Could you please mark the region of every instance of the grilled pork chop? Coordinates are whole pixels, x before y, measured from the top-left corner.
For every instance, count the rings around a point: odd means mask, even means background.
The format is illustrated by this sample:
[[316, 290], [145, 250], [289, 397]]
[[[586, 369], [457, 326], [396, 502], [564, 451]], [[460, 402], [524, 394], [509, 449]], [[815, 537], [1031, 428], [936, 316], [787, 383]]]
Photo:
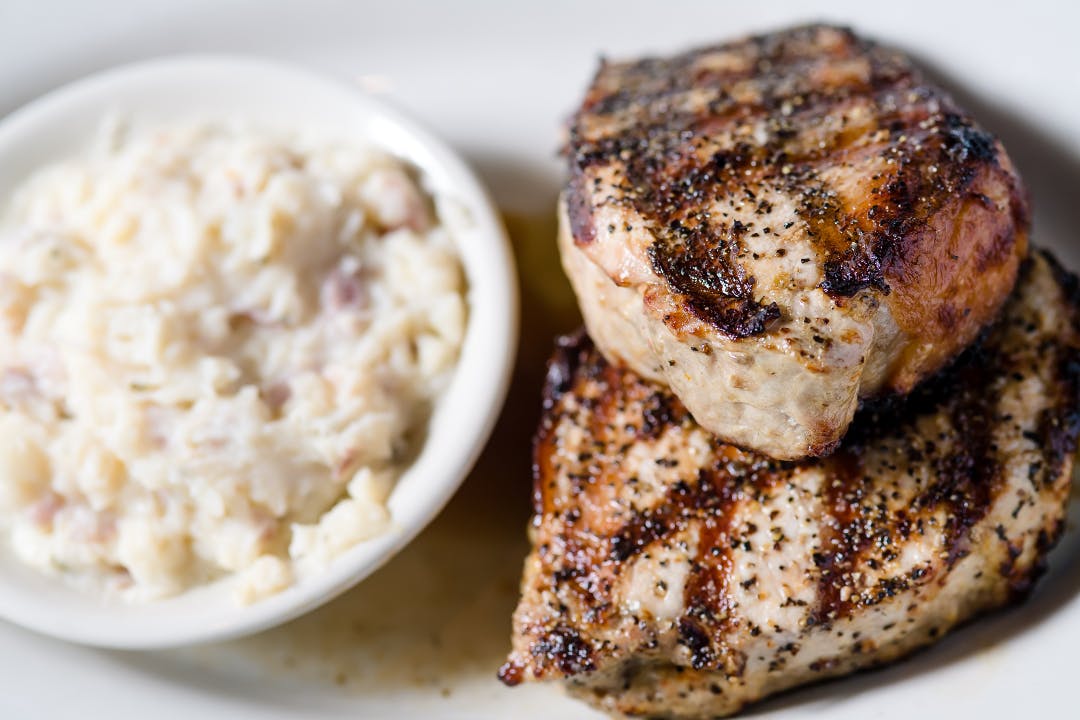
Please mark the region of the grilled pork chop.
[[562, 256], [594, 341], [609, 360], [624, 362], [641, 376], [668, 384], [702, 426], [728, 441], [785, 460], [827, 454], [844, 434], [862, 397], [906, 392], [955, 357], [997, 313], [1013, 287], [1020, 259], [1026, 255], [1029, 212], [1024, 189], [1001, 145], [940, 90], [926, 83], [903, 56], [836, 28], [814, 25], [691, 52], [671, 58], [603, 64], [570, 126], [568, 149], [570, 176], [563, 203]]
[[1039, 253], [1025, 268], [1016, 294], [986, 338], [904, 400], [863, 409], [839, 449], [827, 458], [784, 463], [728, 445], [706, 433], [670, 393], [607, 361], [582, 337], [563, 341], [549, 368], [544, 415], [535, 446], [535, 511], [519, 606], [514, 616], [513, 652], [499, 674], [506, 683], [562, 679], [573, 693], [609, 713], [653, 717], [704, 717], [730, 714], [746, 704], [787, 688], [889, 661], [929, 643], [976, 613], [1010, 602], [1027, 591], [1061, 532], [1080, 417], [1080, 327], [1075, 280]]

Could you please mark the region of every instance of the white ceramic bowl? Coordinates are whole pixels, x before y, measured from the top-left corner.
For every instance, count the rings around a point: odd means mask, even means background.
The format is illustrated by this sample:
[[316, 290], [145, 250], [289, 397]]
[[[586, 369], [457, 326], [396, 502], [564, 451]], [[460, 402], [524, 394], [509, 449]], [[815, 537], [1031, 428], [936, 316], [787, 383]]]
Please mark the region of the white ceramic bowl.
[[254, 605], [242, 606], [233, 601], [231, 577], [145, 606], [108, 603], [23, 566], [5, 550], [0, 551], [0, 617], [39, 632], [80, 643], [127, 649], [161, 648], [228, 638], [258, 631], [311, 610], [365, 578], [409, 542], [440, 511], [468, 473], [489, 436], [505, 397], [517, 343], [517, 289], [512, 257], [502, 224], [485, 190], [464, 162], [440, 140], [395, 110], [352, 86], [287, 66], [252, 58], [190, 56], [157, 60], [106, 71], [46, 95], [0, 121], [0, 204], [5, 202], [12, 189], [38, 166], [73, 155], [86, 145], [104, 117], [116, 112], [136, 126], [166, 121], [244, 117], [272, 127], [311, 127], [354, 135], [358, 141], [380, 147], [418, 167], [429, 190], [464, 207], [469, 223], [455, 229], [469, 284], [470, 323], [454, 380], [436, 408], [422, 453], [399, 480], [389, 499], [393, 529], [342, 554], [324, 571]]

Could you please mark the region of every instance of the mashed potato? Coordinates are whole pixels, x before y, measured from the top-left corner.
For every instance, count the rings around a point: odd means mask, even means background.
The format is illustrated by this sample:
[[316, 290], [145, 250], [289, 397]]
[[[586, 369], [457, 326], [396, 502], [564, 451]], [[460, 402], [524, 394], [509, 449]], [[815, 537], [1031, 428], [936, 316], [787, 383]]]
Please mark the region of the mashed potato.
[[16, 191], [0, 224], [0, 531], [24, 563], [137, 602], [171, 595], [230, 573], [239, 573], [239, 599], [250, 601], [289, 586], [295, 575], [388, 528], [387, 496], [426, 424], [431, 407], [455, 366], [467, 322], [463, 274], [453, 241], [410, 172], [398, 161], [375, 152], [321, 137], [281, 135], [238, 124], [191, 124], [128, 133], [116, 126], [85, 156], [41, 170]]

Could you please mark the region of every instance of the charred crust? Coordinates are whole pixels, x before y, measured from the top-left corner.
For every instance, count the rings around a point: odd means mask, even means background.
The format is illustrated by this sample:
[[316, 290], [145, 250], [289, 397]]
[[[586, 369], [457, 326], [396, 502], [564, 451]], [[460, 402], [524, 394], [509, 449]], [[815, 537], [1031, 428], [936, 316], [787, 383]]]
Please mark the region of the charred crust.
[[1045, 251], [1039, 251], [1048, 264], [1065, 297], [1068, 308], [1068, 327], [1063, 330], [1069, 341], [1066, 352], [1062, 353], [1057, 364], [1057, 377], [1059, 388], [1056, 405], [1042, 414], [1039, 421], [1037, 433], [1046, 457], [1046, 477], [1053, 478], [1060, 474], [1064, 466], [1076, 452], [1080, 433], [1080, 279], [1061, 265], [1053, 255]]
[[1080, 351], [1074, 348], [1073, 352], [1058, 359], [1057, 374], [1059, 386], [1057, 403], [1040, 414], [1036, 434], [1043, 457], [1044, 476], [1049, 482], [1060, 476], [1065, 465], [1075, 455], [1077, 448], [1077, 438], [1080, 433]]
[[694, 619], [683, 616], [678, 622], [679, 642], [689, 649], [691, 660], [691, 666], [697, 670], [710, 667], [717, 661], [709, 636]]
[[[928, 85], [904, 55], [859, 38], [846, 28], [809, 25], [661, 58], [602, 65], [579, 113], [571, 120], [569, 146], [571, 223], [579, 243], [592, 242], [590, 203], [622, 205], [642, 219], [655, 240], [648, 252], [656, 273], [667, 281], [689, 311], [731, 339], [765, 334], [781, 310], [766, 298], [748, 269], [746, 246], [739, 232], [710, 209], [750, 202], [763, 190], [792, 198], [816, 250], [823, 271], [820, 289], [839, 300], [866, 291], [886, 294], [917, 253], [921, 233], [947, 204], [963, 200], [980, 178], [1006, 187], [1011, 207], [1003, 208], [1014, 228], [1000, 237], [1015, 244], [1025, 238], [1030, 214], [1020, 179], [1001, 162], [1001, 145], [938, 88]], [[848, 153], [872, 151], [879, 153], [889, 172], [866, 181], [874, 200], [865, 207], [848, 207], [820, 171], [846, 160]], [[873, 120], [856, 128], [849, 127], [844, 108], [857, 104], [868, 107]], [[617, 178], [605, 189], [585, 182], [602, 165]], [[831, 68], [864, 61], [867, 71], [829, 77]], [[737, 58], [730, 67], [714, 67], [706, 61], [717, 54]], [[723, 131], [733, 131], [733, 146], [719, 148], [714, 139]], [[603, 118], [598, 131], [590, 121]]]
[[808, 616], [807, 623], [811, 626], [828, 626], [851, 610], [851, 603], [842, 594], [843, 589], [850, 586], [852, 568], [856, 567], [863, 549], [873, 540], [872, 536], [862, 531], [861, 519], [863, 482], [863, 472], [858, 452], [841, 452], [833, 455], [829, 462], [833, 479], [824, 490], [824, 505], [831, 519], [819, 550], [813, 553], [812, 560], [819, 573], [817, 603]]
[[497, 672], [497, 678], [507, 686], [512, 687], [520, 684], [524, 678], [524, 668], [520, 663], [513, 661], [508, 661], [501, 666]]
[[747, 230], [737, 221], [718, 233], [703, 223], [688, 225], [679, 220], [671, 220], [668, 226], [670, 237], [667, 243], [655, 243], [648, 249], [654, 270], [682, 295], [687, 306], [695, 316], [733, 338], [747, 337], [764, 333], [770, 324], [781, 316], [777, 303], [762, 303], [754, 299], [754, 280], [736, 260], [740, 237]]
[[588, 201], [588, 195], [584, 187], [584, 177], [582, 173], [578, 172], [571, 177], [566, 195], [567, 218], [570, 226], [572, 237], [577, 245], [590, 245], [595, 239], [595, 231], [591, 206]]
[[570, 676], [593, 671], [595, 667], [592, 646], [582, 638], [578, 631], [569, 625], [558, 623], [544, 633], [532, 643], [529, 650], [534, 662], [541, 668], [553, 667], [566, 676]]
[[643, 411], [643, 421], [637, 436], [644, 440], [656, 438], [671, 424], [675, 417], [676, 412], [672, 402], [671, 396], [663, 392], [656, 392], [646, 400]]
[[1021, 602], [1028, 597], [1036, 584], [1046, 572], [1048, 567], [1047, 560], [1049, 554], [1057, 545], [1065, 531], [1065, 520], [1059, 517], [1048, 529], [1043, 529], [1038, 532], [1035, 543], [1035, 559], [1026, 571], [1019, 572], [1013, 571], [1012, 575], [1007, 575], [1003, 572], [1008, 581], [1009, 601], [1013, 603]]
[[845, 251], [840, 258], [826, 261], [824, 265], [824, 278], [819, 286], [824, 292], [835, 297], [851, 297], [868, 287], [887, 293], [891, 289], [885, 279], [880, 259], [877, 253], [867, 253], [861, 245], [855, 249]]
[[550, 473], [545, 463], [550, 454], [551, 432], [558, 418], [555, 409], [564, 395], [572, 389], [583, 363], [588, 361], [593, 345], [584, 328], [580, 328], [576, 332], [556, 338], [556, 350], [548, 362], [546, 376], [542, 394], [542, 420], [533, 441], [532, 453], [533, 457], [532, 474], [534, 479], [533, 488], [533, 510], [535, 519], [541, 517], [546, 511], [545, 498], [547, 494], [542, 485], [542, 479]]
[[1011, 190], [1010, 227], [993, 241], [986, 259], [998, 262], [1008, 257], [1018, 238], [1018, 229], [1026, 233], [1028, 212], [1025, 198], [1017, 190], [1019, 179], [1005, 172], [1000, 162], [998, 141], [954, 106], [950, 98], [934, 88], [922, 88], [918, 94], [926, 102], [903, 111], [907, 115], [891, 133], [889, 143], [880, 153], [896, 170], [892, 178], [872, 190], [875, 202], [863, 216], [840, 211], [827, 219], [832, 227], [820, 228], [821, 233], [839, 235], [840, 256], [825, 260], [822, 290], [835, 297], [850, 297], [868, 288], [888, 293], [890, 277], [903, 274], [906, 261], [915, 254], [918, 235], [945, 205], [967, 196], [972, 185], [980, 175], [992, 174]]
[[587, 362], [594, 345], [583, 327], [573, 333], [558, 337], [556, 341], [556, 351], [548, 362], [545, 383], [542, 393], [542, 401], [545, 412], [549, 411], [558, 403], [562, 396], [572, 388], [579, 370], [583, 363]]
[[997, 164], [996, 137], [974, 125], [971, 120], [956, 113], [945, 113], [943, 120], [943, 150], [949, 158], [959, 163], [982, 163]]

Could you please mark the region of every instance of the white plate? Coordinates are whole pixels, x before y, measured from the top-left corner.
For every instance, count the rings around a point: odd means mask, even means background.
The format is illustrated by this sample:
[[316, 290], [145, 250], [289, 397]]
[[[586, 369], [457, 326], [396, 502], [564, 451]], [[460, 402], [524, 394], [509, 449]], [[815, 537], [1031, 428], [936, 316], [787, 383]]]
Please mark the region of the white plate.
[[[355, 590], [306, 618], [249, 640], [181, 652], [138, 654], [81, 650], [0, 625], [0, 718], [70, 717], [151, 718], [588, 718], [596, 716], [548, 687], [501, 688], [492, 676], [505, 651], [528, 510], [527, 430], [535, 415], [540, 367], [552, 332], [569, 327], [565, 291], [549, 289], [560, 277], [550, 264], [550, 214], [562, 172], [555, 151], [558, 127], [592, 74], [597, 57], [673, 49], [807, 18], [803, 3], [590, 2], [386, 3], [142, 2], [52, 3], [6, 0], [0, 9], [0, 113], [62, 83], [99, 68], [158, 54], [192, 50], [250, 52], [282, 57], [384, 89], [468, 155], [510, 217], [526, 282], [525, 358], [504, 420], [481, 466], [440, 518], [398, 557]], [[1070, 5], [1028, 0], [1021, 4], [845, 3], [811, 11], [905, 46], [938, 70], [984, 123], [1001, 135], [1031, 187], [1037, 209], [1035, 239], [1058, 250], [1068, 266], [1080, 268], [1080, 204], [1074, 198], [1080, 183], [1080, 45], [1073, 36], [1080, 16]], [[795, 693], [748, 711], [750, 716], [774, 718], [936, 718], [955, 714], [989, 720], [1033, 716], [1075, 717], [1074, 650], [1080, 638], [1080, 538], [1072, 531], [1052, 558], [1051, 571], [1029, 604], [964, 628], [933, 649], [890, 668]]]

